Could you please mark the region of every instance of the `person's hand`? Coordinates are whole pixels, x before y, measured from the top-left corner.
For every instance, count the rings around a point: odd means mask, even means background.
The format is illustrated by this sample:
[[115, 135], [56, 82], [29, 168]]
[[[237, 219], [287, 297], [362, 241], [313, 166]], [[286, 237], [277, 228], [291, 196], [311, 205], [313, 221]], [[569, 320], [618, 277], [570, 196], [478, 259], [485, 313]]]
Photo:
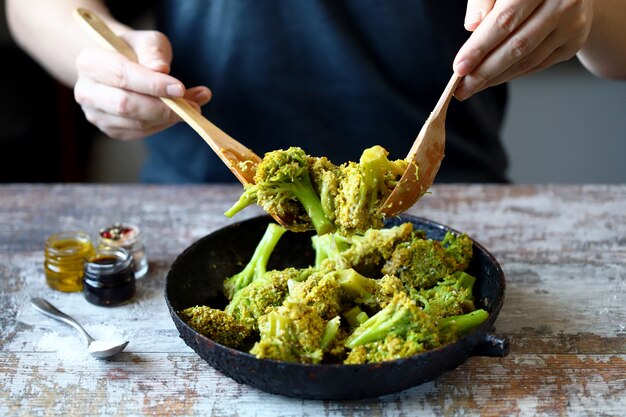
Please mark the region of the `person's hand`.
[[121, 36], [135, 52], [138, 58], [138, 63], [133, 62], [116, 52], [97, 47], [91, 47], [83, 50], [77, 57], [78, 78], [74, 88], [75, 99], [81, 106], [88, 121], [95, 125], [108, 136], [119, 139], [138, 139], [165, 129], [181, 120], [157, 97], [183, 97], [198, 110], [211, 99], [211, 92], [207, 87], [199, 86], [187, 89], [180, 81], [169, 75], [172, 52], [170, 42], [163, 34], [153, 31], [130, 31]]
[[592, 0], [468, 0], [465, 24], [466, 29], [473, 32], [456, 56], [453, 66], [454, 71], [464, 78], [454, 94], [459, 100], [463, 100], [484, 89], [545, 68], [573, 57], [583, 45], [589, 35], [593, 14]]

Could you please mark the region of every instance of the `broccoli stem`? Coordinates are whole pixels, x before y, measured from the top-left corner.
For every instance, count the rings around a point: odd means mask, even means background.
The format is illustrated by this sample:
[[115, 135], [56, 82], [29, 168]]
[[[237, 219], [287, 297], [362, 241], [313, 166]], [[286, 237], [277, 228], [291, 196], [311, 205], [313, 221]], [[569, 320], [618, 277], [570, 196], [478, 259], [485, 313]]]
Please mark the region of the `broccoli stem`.
[[322, 336], [321, 345], [321, 350], [326, 350], [330, 345], [336, 337], [340, 326], [340, 317], [338, 316], [327, 322], [324, 332]]
[[343, 315], [346, 320], [348, 324], [351, 328], [355, 328], [362, 323], [359, 323], [357, 318], [359, 314], [363, 312], [359, 306], [355, 306], [344, 312], [343, 311]]
[[330, 233], [322, 236], [316, 235], [312, 237], [312, 245], [315, 251], [315, 268], [319, 269], [323, 261], [329, 258], [333, 259], [341, 253], [349, 248], [350, 244], [346, 238], [336, 233]]
[[224, 281], [224, 290], [229, 299], [234, 299], [236, 293], [250, 284], [253, 280], [258, 278], [265, 274], [269, 258], [275, 247], [282, 236], [287, 230], [274, 223], [269, 223], [267, 228], [261, 240], [257, 246], [249, 262], [243, 270]]
[[391, 303], [388, 306], [371, 317], [363, 323], [350, 335], [346, 341], [346, 346], [351, 349], [364, 344], [377, 341], [383, 339], [393, 332], [404, 326], [407, 321], [410, 321], [410, 312], [406, 309], [401, 307], [397, 309]]
[[483, 309], [479, 309], [466, 314], [448, 317], [440, 320], [439, 323], [439, 331], [443, 334], [449, 334], [451, 333], [457, 336], [461, 336], [467, 333], [484, 322], [489, 316], [488, 312]]
[[231, 218], [236, 214], [245, 208], [257, 202], [257, 191], [255, 186], [252, 185], [247, 187], [241, 195], [237, 202], [223, 214], [229, 218]]
[[329, 220], [324, 211], [319, 197], [315, 191], [308, 175], [304, 175], [301, 179], [291, 183], [290, 190], [302, 205], [310, 218], [313, 225], [318, 235], [323, 235], [334, 231], [336, 226]]
[[284, 316], [275, 311], [273, 311], [268, 314], [267, 327], [265, 330], [267, 336], [275, 337], [279, 337], [284, 334], [288, 331], [288, 322]]
[[338, 281], [343, 291], [349, 296], [353, 298], [359, 298], [374, 294], [378, 287], [378, 281], [364, 276], [360, 274], [353, 269], [346, 269], [338, 272], [339, 276]]
[[463, 288], [467, 289], [471, 292], [473, 291], [473, 287], [475, 283], [476, 279], [475, 277], [463, 271], [458, 271], [453, 274], [457, 279], [457, 284], [459, 288]]

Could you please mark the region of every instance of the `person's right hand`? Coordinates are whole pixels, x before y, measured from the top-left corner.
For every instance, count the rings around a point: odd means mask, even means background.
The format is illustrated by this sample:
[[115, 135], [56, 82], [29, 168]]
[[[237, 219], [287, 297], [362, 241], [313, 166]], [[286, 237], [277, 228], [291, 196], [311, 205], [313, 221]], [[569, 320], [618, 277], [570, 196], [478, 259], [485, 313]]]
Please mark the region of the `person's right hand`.
[[179, 117], [157, 97], [183, 97], [198, 110], [211, 99], [211, 92], [205, 85], [186, 89], [182, 82], [169, 75], [172, 52], [171, 44], [164, 34], [154, 31], [130, 31], [121, 36], [135, 52], [138, 58], [138, 63], [132, 62], [119, 53], [98, 47], [85, 48], [77, 57], [78, 78], [74, 88], [75, 99], [80, 104], [87, 119], [108, 136], [119, 139], [138, 139], [165, 129], [180, 121]]

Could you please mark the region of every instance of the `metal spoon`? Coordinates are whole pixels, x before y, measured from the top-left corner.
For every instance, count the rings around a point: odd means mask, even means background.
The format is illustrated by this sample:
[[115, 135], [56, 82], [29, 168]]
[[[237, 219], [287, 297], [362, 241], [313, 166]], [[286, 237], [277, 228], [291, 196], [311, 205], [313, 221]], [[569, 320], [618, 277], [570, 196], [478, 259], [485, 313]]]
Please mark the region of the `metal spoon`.
[[81, 335], [87, 344], [88, 350], [91, 355], [98, 358], [109, 358], [123, 351], [129, 342], [127, 341], [120, 343], [111, 343], [103, 341], [99, 341], [92, 338], [76, 320], [59, 310], [46, 300], [45, 299], [35, 297], [30, 300], [32, 306], [37, 310], [43, 314], [54, 319], [61, 321], [75, 328]]
[[448, 106], [461, 78], [457, 75], [453, 74], [434, 109], [420, 131], [406, 158], [409, 164], [406, 170], [395, 188], [381, 207], [381, 211], [388, 217], [394, 216], [409, 209], [431, 186], [439, 169], [442, 160], [444, 156], [445, 142], [445, 121]]

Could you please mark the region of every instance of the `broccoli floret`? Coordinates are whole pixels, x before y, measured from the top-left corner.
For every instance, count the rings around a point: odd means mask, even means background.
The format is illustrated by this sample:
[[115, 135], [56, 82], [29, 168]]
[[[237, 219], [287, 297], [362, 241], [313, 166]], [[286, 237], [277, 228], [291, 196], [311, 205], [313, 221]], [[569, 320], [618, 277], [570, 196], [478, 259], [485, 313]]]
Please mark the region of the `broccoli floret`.
[[455, 234], [451, 232], [447, 232], [442, 241], [442, 245], [444, 246], [447, 258], [451, 268], [457, 271], [464, 271], [468, 267], [473, 255], [473, 241], [465, 234]]
[[258, 318], [267, 312], [268, 308], [280, 306], [288, 294], [288, 283], [291, 281], [297, 282], [305, 280], [313, 271], [313, 268], [302, 269], [288, 268], [284, 270], [276, 270], [268, 271], [260, 277], [254, 280], [247, 286], [236, 292], [234, 297], [224, 310], [237, 319], [258, 330]]
[[316, 309], [304, 303], [287, 300], [281, 306], [272, 310], [267, 314], [259, 318], [260, 339], [249, 352], [258, 358], [280, 360], [290, 362], [313, 363], [320, 363], [324, 355], [324, 346], [327, 350], [332, 344], [333, 338], [338, 333], [333, 331], [336, 321], [329, 325], [327, 320], [323, 319]]
[[424, 305], [424, 311], [429, 314], [435, 317], [445, 317], [458, 315], [476, 310], [473, 299], [473, 287], [476, 279], [465, 272], [459, 271], [447, 277], [432, 288], [419, 290], [416, 295], [417, 299]]
[[374, 277], [380, 274], [380, 271], [386, 260], [390, 259], [398, 243], [411, 240], [413, 236], [413, 225], [409, 221], [400, 225], [384, 229], [371, 229], [360, 235], [354, 235], [349, 238], [345, 238], [337, 233], [312, 237], [312, 244], [316, 252], [315, 267], [319, 269], [339, 269], [352, 268], [364, 275]]
[[346, 304], [354, 304], [366, 307], [373, 311], [377, 311], [387, 305], [393, 298], [396, 293], [404, 291], [404, 287], [401, 281], [394, 276], [386, 275], [380, 279], [374, 279], [368, 278], [351, 269], [338, 271], [339, 279], [339, 284], [343, 292]]
[[263, 236], [256, 248], [250, 260], [244, 269], [240, 272], [228, 278], [224, 282], [224, 293], [230, 301], [232, 300], [237, 292], [246, 287], [252, 282], [265, 274], [269, 258], [278, 242], [286, 230], [282, 227], [274, 223], [269, 223]]
[[336, 217], [335, 197], [338, 193], [339, 185], [339, 167], [335, 165], [325, 157], [315, 157], [309, 156], [309, 168], [310, 177], [317, 195], [319, 195], [323, 210], [330, 221], [334, 222]]
[[358, 346], [350, 351], [343, 364], [356, 364], [371, 363], [387, 361], [408, 357], [428, 350], [424, 343], [419, 340], [419, 336], [410, 332], [406, 337], [401, 337], [395, 334], [388, 335], [385, 339]]
[[278, 216], [286, 222], [286, 227], [298, 231], [309, 230], [312, 225], [318, 234], [322, 235], [334, 230], [334, 225], [325, 214], [320, 198], [316, 192], [310, 177], [309, 168], [309, 158], [301, 148], [293, 147], [286, 150], [278, 150], [266, 153], [264, 157], [258, 166], [254, 178], [254, 184], [247, 187], [238, 202], [225, 213], [229, 218], [255, 201], [267, 212]]
[[400, 242], [409, 241], [413, 235], [413, 223], [407, 222], [394, 227], [383, 229], [371, 229], [367, 231], [362, 235], [355, 235], [351, 237], [351, 246], [342, 253], [343, 258], [347, 259], [352, 268], [364, 275], [374, 277], [379, 275], [383, 265], [392, 256], [394, 249]]
[[[471, 240], [463, 235], [456, 237], [449, 233], [446, 237], [447, 248], [439, 241], [415, 237], [410, 241], [401, 243], [397, 245], [391, 257], [382, 268], [382, 273], [395, 275], [401, 279], [407, 287], [419, 289], [432, 287], [439, 281], [456, 271], [465, 269], [469, 264], [472, 254]], [[470, 246], [465, 243], [469, 240]]]
[[336, 215], [335, 223], [341, 234], [348, 236], [357, 233], [362, 233], [371, 228], [377, 229], [383, 227], [383, 215], [380, 209], [382, 205], [400, 179], [407, 166], [407, 160], [390, 161], [387, 157], [389, 153], [379, 145], [363, 150], [359, 163], [349, 162], [339, 167], [340, 172], [339, 185], [335, 199]]
[[251, 341], [251, 337], [255, 334], [254, 330], [251, 326], [239, 321], [231, 315], [221, 310], [215, 309], [205, 306], [191, 307], [179, 312], [182, 319], [198, 332], [223, 345], [237, 349], [243, 347]]
[[258, 165], [254, 178], [254, 184], [246, 186], [240, 198], [224, 215], [230, 217], [256, 201], [266, 212], [278, 216], [289, 229], [297, 231], [310, 230], [312, 225], [319, 236], [339, 229], [342, 235], [349, 236], [355, 233], [362, 233], [369, 229], [383, 227], [383, 215], [380, 208], [400, 179], [408, 164], [405, 160], [390, 161], [386, 150], [379, 145], [364, 150], [358, 163], [350, 161], [337, 167], [324, 157], [313, 157], [308, 155], [300, 148], [296, 147], [268, 152]]
[[384, 339], [391, 334], [404, 338], [410, 333], [414, 335], [412, 340], [420, 340], [426, 347], [435, 347], [439, 345], [436, 321], [430, 316], [422, 311], [409, 297], [406, 293], [400, 292], [395, 294], [391, 301], [381, 310], [355, 329], [346, 341], [346, 347], [353, 349], [358, 346]]
[[380, 362], [402, 358], [426, 351], [454, 341], [482, 323], [487, 319], [488, 313], [484, 310], [476, 310], [470, 313], [437, 320], [420, 310], [407, 296], [403, 294], [378, 313], [362, 324], [347, 338], [346, 345], [351, 350], [344, 363], [349, 364]]
[[340, 285], [338, 281], [338, 273], [334, 271], [327, 272], [319, 271], [312, 274], [305, 280], [301, 282], [291, 283], [289, 291], [289, 300], [303, 303], [313, 308], [319, 313], [321, 317], [327, 320], [339, 315], [341, 308], [341, 296]]

